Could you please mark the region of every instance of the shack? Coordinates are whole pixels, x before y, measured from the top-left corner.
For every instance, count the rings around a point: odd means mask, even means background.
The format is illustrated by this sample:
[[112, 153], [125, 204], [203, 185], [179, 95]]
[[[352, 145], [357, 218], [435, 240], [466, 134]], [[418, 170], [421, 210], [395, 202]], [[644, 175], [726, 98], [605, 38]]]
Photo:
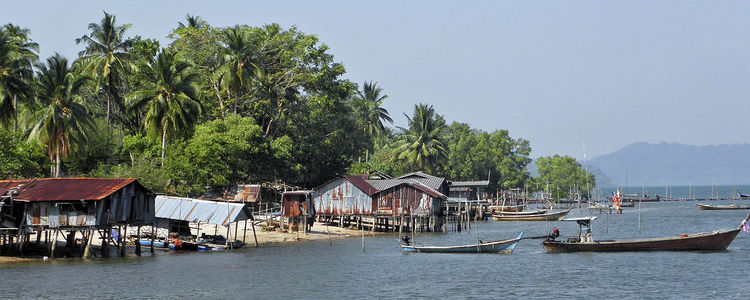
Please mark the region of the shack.
[[[313, 224], [316, 213], [316, 210], [312, 200], [312, 191], [306, 190], [302, 190], [298, 191], [287, 191], [282, 193], [282, 215], [286, 220], [291, 231], [299, 231], [299, 224], [304, 224], [304, 232], [309, 232]], [[280, 222], [283, 230], [284, 223], [284, 219]]]
[[450, 182], [449, 187], [449, 198], [460, 198], [470, 200], [485, 200], [490, 198], [492, 196], [486, 191], [489, 187], [489, 180], [482, 181], [454, 181]]
[[[94, 234], [98, 232], [102, 242], [102, 253], [106, 254], [106, 248], [110, 242], [117, 246], [121, 255], [124, 254], [125, 237], [121, 234], [113, 235], [113, 228], [118, 227], [116, 233], [123, 232], [129, 226], [141, 226], [154, 222], [154, 194], [140, 184], [136, 178], [45, 178], [40, 179], [6, 180], [0, 182], [0, 192], [2, 196], [2, 204], [0, 210], [0, 225], [3, 229], [2, 244], [6, 250], [15, 242], [16, 252], [22, 252], [25, 244], [29, 243], [31, 234], [36, 234], [36, 244], [40, 244], [41, 236], [45, 235], [45, 243], [50, 244], [50, 256], [54, 258], [57, 238], [60, 233], [67, 233], [66, 244], [71, 251], [76, 250], [76, 236], [80, 230], [81, 236], [82, 257], [90, 257], [90, 249]], [[140, 253], [140, 246], [135, 252]]]
[[436, 216], [440, 214], [442, 210], [443, 202], [447, 197], [435, 190], [416, 181], [410, 180], [382, 180], [387, 182], [377, 183], [383, 188], [373, 195], [377, 204], [376, 215], [383, 215], [394, 216], [403, 215], [424, 217], [427, 216]]
[[377, 206], [372, 197], [378, 190], [366, 181], [366, 175], [361, 176], [342, 176], [328, 182], [316, 188], [312, 194], [316, 211], [319, 216], [335, 216], [358, 215], [372, 215]]
[[[201, 236], [201, 225], [214, 225], [214, 235], [218, 235], [218, 226], [223, 227], [225, 241], [239, 240], [238, 231], [239, 223], [244, 221], [244, 226], [242, 242], [246, 243], [247, 220], [253, 220], [252, 214], [245, 203], [236, 203], [216, 201], [202, 200], [184, 197], [176, 197], [160, 195], [156, 197], [156, 211], [155, 215], [157, 232], [161, 232], [160, 237], [165, 237], [170, 233], [175, 233], [179, 236]], [[231, 225], [234, 225], [234, 233], [232, 233]], [[194, 235], [192, 229], [197, 229]], [[196, 227], [191, 227], [193, 223]]]

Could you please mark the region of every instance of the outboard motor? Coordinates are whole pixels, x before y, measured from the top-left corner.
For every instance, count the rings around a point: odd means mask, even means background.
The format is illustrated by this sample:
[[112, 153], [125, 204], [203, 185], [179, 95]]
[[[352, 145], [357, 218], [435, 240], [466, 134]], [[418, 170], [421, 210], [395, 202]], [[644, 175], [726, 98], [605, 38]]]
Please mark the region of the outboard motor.
[[403, 244], [408, 246], [409, 244], [410, 246], [410, 242], [411, 238], [407, 235], [403, 235], [401, 239]]

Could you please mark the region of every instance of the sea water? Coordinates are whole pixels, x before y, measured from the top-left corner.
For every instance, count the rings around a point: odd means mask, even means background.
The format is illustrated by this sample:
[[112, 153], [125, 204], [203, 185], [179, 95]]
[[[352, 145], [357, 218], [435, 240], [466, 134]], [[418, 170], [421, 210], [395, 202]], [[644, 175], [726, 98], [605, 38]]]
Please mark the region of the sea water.
[[[402, 253], [397, 235], [366, 236], [363, 252], [361, 237], [328, 241], [309, 242], [277, 247], [248, 248], [234, 251], [212, 252], [158, 252], [152, 256], [147, 252], [143, 257], [101, 258], [84, 261], [76, 259], [59, 259], [42, 262], [0, 265], [0, 298], [225, 298], [273, 299], [282, 298], [426, 298], [592, 298], [724, 298], [749, 299], [750, 236], [742, 231], [725, 252], [695, 252], [570, 253], [548, 254], [541, 247], [541, 239], [523, 240], [512, 254], [444, 254]], [[596, 215], [598, 219], [593, 222], [594, 239], [630, 238], [672, 236], [723, 229], [736, 228], [750, 211], [701, 211], [691, 201], [646, 203], [625, 209], [621, 215], [591, 212], [584, 208], [574, 208], [570, 216]], [[488, 240], [513, 238], [522, 230], [526, 236], [544, 236], [554, 227], [560, 227], [561, 238], [577, 234], [575, 222], [485, 222], [472, 222], [472, 228], [459, 233], [418, 233], [413, 237], [416, 242], [435, 245], [452, 245], [474, 243], [479, 239]], [[750, 204], [743, 199], [736, 204]]]

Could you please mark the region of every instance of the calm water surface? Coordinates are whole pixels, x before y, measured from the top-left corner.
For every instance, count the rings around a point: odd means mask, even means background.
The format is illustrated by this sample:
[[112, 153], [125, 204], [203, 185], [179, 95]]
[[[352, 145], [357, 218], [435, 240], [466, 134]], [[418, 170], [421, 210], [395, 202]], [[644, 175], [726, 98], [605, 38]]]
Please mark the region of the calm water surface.
[[[380, 298], [435, 297], [456, 298], [541, 298], [562, 297], [613, 298], [705, 298], [710, 297], [749, 299], [750, 235], [741, 232], [726, 252], [589, 253], [547, 254], [540, 245], [541, 240], [523, 240], [512, 254], [402, 254], [396, 236], [367, 237], [364, 255], [359, 238], [306, 243], [294, 246], [260, 248], [229, 252], [203, 253], [177, 253], [161, 252], [153, 256], [100, 259], [85, 262], [78, 260], [59, 260], [48, 263], [0, 265], [0, 297], [5, 298], [124, 298], [186, 297], [191, 298]], [[692, 202], [642, 203], [641, 214], [642, 233], [638, 235], [638, 208], [629, 208], [621, 215], [594, 214], [600, 217], [593, 223], [594, 239], [667, 236], [736, 227], [749, 211], [699, 211]], [[545, 234], [552, 226], [560, 227], [562, 236], [575, 235], [578, 226], [567, 222], [488, 222], [481, 222], [469, 232], [441, 234], [418, 234], [415, 239], [420, 243], [449, 245], [476, 241], [478, 235], [481, 239], [502, 239], [514, 237], [520, 229], [528, 236]], [[589, 214], [588, 210], [581, 209], [580, 215]], [[749, 200], [737, 204], [750, 204]]]

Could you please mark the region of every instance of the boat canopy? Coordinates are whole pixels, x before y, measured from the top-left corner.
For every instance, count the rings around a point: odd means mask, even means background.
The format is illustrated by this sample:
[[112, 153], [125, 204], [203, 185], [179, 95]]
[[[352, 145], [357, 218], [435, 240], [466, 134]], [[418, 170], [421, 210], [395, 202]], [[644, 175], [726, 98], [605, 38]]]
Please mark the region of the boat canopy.
[[590, 222], [598, 218], [595, 216], [584, 216], [586, 217], [582, 217], [564, 218], [560, 220], [563, 221], [575, 221], [580, 225], [585, 226], [589, 226]]

